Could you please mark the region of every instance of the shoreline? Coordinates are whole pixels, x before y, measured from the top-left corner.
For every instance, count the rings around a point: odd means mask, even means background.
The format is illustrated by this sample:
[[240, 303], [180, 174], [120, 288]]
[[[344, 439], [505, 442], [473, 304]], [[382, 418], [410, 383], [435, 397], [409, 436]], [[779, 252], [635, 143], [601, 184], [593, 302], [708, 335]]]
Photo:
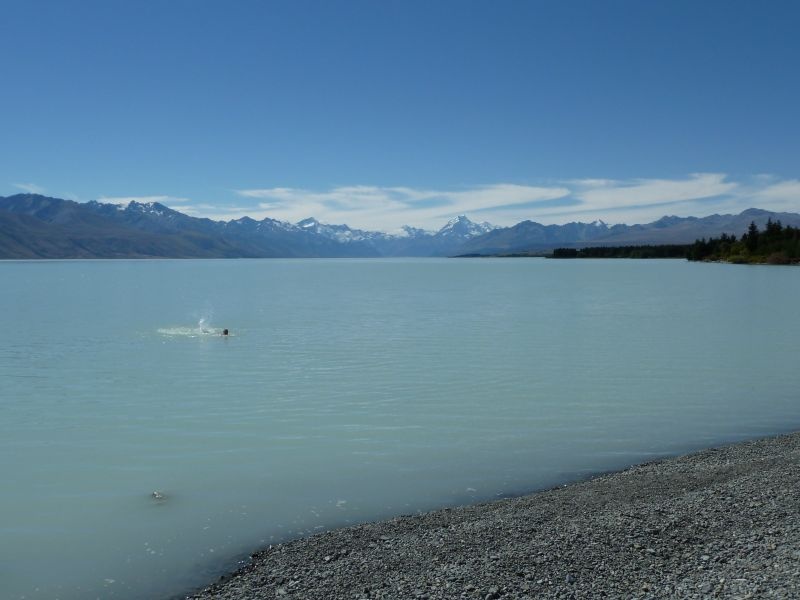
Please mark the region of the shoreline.
[[256, 552], [248, 564], [214, 584], [185, 596], [192, 599], [255, 600], [270, 598], [477, 598], [484, 600], [503, 598], [748, 598], [763, 597], [790, 598], [800, 596], [800, 431], [718, 447], [647, 463], [529, 495], [411, 515], [334, 530], [272, 546]]

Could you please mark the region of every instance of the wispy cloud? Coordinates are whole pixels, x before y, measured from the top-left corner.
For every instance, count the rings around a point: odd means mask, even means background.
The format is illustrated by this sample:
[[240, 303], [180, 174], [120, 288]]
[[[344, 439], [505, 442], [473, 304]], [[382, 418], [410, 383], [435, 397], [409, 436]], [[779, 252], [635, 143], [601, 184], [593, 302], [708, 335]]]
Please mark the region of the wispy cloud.
[[228, 220], [237, 219], [247, 215], [253, 218], [252, 214], [254, 214], [252, 207], [240, 206], [221, 206], [217, 204], [203, 203], [180, 205], [176, 209], [185, 214], [197, 217], [210, 218], [216, 220]]
[[181, 204], [189, 201], [188, 198], [175, 197], [166, 195], [155, 195], [151, 196], [132, 196], [112, 197], [102, 196], [98, 198], [98, 201], [104, 203], [113, 204], [126, 205], [133, 201], [140, 203], [148, 203], [157, 202], [165, 205], [176, 204]]
[[578, 201], [564, 210], [549, 211], [539, 215], [544, 221], [561, 222], [565, 219], [591, 221], [599, 218], [609, 222], [639, 223], [656, 219], [667, 214], [682, 216], [694, 215], [720, 209], [728, 206], [735, 210], [735, 206], [729, 201], [741, 190], [741, 184], [730, 180], [727, 175], [718, 173], [697, 173], [681, 179], [638, 179], [628, 180], [588, 179], [571, 181], [572, 197]]
[[348, 186], [316, 191], [285, 187], [235, 190], [240, 197], [260, 200], [255, 209], [258, 215], [293, 221], [312, 215], [325, 222], [347, 222], [355, 227], [393, 229], [405, 223], [434, 228], [457, 214], [465, 214], [500, 225], [510, 225], [526, 219], [538, 220], [545, 223], [602, 219], [612, 222], [637, 222], [658, 218], [667, 212], [684, 212], [689, 215], [701, 203], [728, 198], [739, 188], [739, 184], [718, 173], [697, 173], [678, 179], [645, 179], [619, 180], [600, 178], [570, 180], [544, 186], [537, 186], [502, 183], [455, 190], [418, 189], [406, 187]]
[[28, 193], [35, 194], [45, 194], [46, 189], [34, 183], [14, 183], [13, 186]]
[[521, 213], [532, 206], [568, 196], [571, 190], [563, 186], [533, 186], [502, 183], [455, 190], [420, 189], [401, 186], [387, 187], [358, 185], [337, 187], [324, 191], [317, 191], [285, 187], [235, 190], [240, 197], [258, 200], [258, 215], [294, 222], [311, 215], [325, 222], [345, 222], [356, 227], [392, 230], [409, 223], [419, 226], [435, 226], [459, 214], [493, 212], [508, 214], [500, 218], [505, 222], [514, 218], [510, 213]]
[[794, 212], [800, 210], [800, 180], [794, 179], [771, 184], [755, 192], [754, 197], [759, 204], [771, 207], [773, 210], [790, 211]]
[[800, 180], [762, 174], [736, 179], [721, 173], [696, 173], [674, 178], [627, 179], [593, 178], [565, 180], [539, 185], [500, 183], [448, 189], [420, 188], [405, 186], [350, 185], [319, 189], [284, 187], [233, 189], [235, 198], [227, 203], [210, 201], [194, 202], [188, 199], [164, 195], [148, 196], [102, 197], [101, 201], [125, 204], [133, 200], [140, 202], [160, 202], [194, 216], [225, 220], [248, 216], [255, 219], [271, 218], [291, 222], [312, 216], [325, 223], [345, 223], [353, 227], [375, 230], [394, 231], [407, 224], [428, 229], [438, 229], [449, 219], [460, 214], [505, 227], [527, 219], [547, 224], [600, 219], [610, 223], [647, 223], [665, 215], [700, 216], [715, 213], [736, 213], [752, 206], [779, 211], [800, 211]]
[[725, 195], [730, 193], [737, 188], [738, 184], [727, 181], [727, 175], [714, 173], [694, 174], [685, 179], [674, 180], [666, 179], [643, 179], [626, 182], [603, 180], [591, 180], [579, 181], [575, 196], [582, 201], [580, 210], [590, 209], [599, 210], [667, 203], [673, 203]]

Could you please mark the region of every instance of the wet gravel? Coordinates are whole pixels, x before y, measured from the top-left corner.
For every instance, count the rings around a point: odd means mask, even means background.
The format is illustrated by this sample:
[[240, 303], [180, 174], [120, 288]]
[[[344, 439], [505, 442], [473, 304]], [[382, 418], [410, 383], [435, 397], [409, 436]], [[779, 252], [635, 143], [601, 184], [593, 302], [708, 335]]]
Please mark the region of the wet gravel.
[[800, 598], [800, 432], [701, 452], [633, 467], [624, 471], [527, 496], [478, 505], [448, 509], [337, 530], [271, 547], [252, 556], [252, 562], [231, 576], [189, 597], [199, 599], [414, 599], [462, 598], [488, 600], [503, 598]]

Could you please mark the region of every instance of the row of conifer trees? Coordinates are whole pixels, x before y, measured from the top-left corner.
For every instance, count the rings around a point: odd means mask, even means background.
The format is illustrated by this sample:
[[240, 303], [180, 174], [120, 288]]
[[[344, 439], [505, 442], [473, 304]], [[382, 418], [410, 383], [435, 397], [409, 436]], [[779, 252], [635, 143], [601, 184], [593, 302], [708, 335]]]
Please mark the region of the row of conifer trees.
[[714, 238], [697, 240], [687, 251], [687, 259], [697, 261], [711, 261], [718, 260], [737, 263], [755, 263], [788, 264], [800, 261], [800, 228], [789, 226], [783, 226], [779, 220], [774, 222], [769, 219], [763, 232], [752, 222], [747, 231], [738, 240], [735, 235], [722, 234], [719, 238]]

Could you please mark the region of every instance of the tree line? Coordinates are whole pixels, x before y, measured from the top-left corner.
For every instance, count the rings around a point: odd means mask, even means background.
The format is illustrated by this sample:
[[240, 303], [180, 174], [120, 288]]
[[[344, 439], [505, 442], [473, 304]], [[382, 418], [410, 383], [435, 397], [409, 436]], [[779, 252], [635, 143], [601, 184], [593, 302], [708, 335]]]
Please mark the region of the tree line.
[[555, 258], [686, 258], [690, 245], [642, 245], [620, 246], [590, 247], [577, 249], [573, 248], [561, 248], [555, 249], [550, 257]]
[[686, 256], [691, 261], [722, 261], [734, 263], [751, 263], [788, 264], [800, 262], [800, 228], [782, 225], [780, 221], [773, 221], [769, 219], [763, 232], [752, 221], [747, 231], [737, 240], [735, 235], [722, 234], [719, 238], [700, 239], [690, 246]]
[[770, 218], [762, 232], [752, 221], [747, 231], [738, 240], [736, 235], [723, 233], [719, 238], [700, 239], [691, 244], [585, 247], [587, 248], [556, 248], [548, 258], [685, 258], [691, 261], [721, 261], [735, 263], [752, 263], [785, 264], [800, 263], [800, 228], [782, 225], [780, 220], [773, 222]]

